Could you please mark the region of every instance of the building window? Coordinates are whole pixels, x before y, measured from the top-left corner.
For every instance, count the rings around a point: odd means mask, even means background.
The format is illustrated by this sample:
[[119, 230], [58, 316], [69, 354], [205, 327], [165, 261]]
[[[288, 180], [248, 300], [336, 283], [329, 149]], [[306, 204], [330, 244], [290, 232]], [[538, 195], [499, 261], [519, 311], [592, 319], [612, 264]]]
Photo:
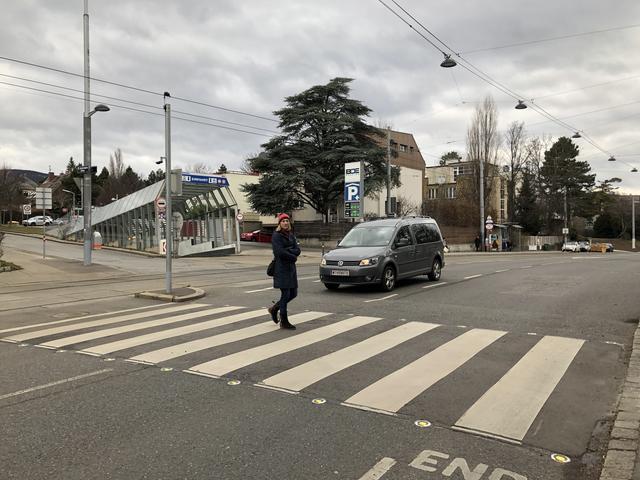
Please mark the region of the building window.
[[413, 146], [409, 146], [409, 150], [411, 154], [412, 152], [413, 154], [414, 148]]
[[428, 193], [428, 199], [432, 200], [437, 198], [437, 188], [429, 188]]
[[401, 144], [400, 145], [400, 152], [407, 152], [407, 145]]
[[457, 166], [453, 167], [454, 180], [456, 180], [458, 176], [463, 175], [465, 174], [464, 169], [464, 167], [460, 165], [461, 166]]
[[445, 193], [445, 197], [449, 199], [451, 199], [455, 198], [455, 194], [456, 190], [455, 186], [448, 186], [450, 187], [446, 187]]

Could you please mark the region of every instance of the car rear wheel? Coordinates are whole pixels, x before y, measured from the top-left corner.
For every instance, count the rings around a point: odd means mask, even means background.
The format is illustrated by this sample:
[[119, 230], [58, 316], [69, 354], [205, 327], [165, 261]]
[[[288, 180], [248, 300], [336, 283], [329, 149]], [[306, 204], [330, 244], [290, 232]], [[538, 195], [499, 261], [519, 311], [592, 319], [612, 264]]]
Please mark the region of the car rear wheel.
[[441, 264], [440, 260], [436, 258], [437, 259], [434, 259], [430, 273], [428, 274], [428, 278], [432, 281], [437, 281], [440, 279], [441, 275]]
[[384, 268], [381, 280], [380, 286], [382, 290], [388, 292], [393, 290], [395, 286], [396, 280], [396, 274], [395, 269], [390, 265]]
[[340, 284], [332, 283], [324, 283], [324, 286], [329, 290], [336, 290], [339, 288]]

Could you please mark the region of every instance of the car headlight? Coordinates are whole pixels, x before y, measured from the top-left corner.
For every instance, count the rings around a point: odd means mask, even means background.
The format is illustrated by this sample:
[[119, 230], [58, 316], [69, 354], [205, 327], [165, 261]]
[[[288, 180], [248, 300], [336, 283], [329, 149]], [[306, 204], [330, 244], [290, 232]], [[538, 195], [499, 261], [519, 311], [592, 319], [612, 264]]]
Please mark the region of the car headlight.
[[377, 264], [378, 260], [377, 256], [372, 258], [369, 258], [361, 260], [359, 264], [361, 266], [368, 266]]
[[320, 263], [321, 266], [325, 266], [327, 263], [325, 258], [323, 257]]

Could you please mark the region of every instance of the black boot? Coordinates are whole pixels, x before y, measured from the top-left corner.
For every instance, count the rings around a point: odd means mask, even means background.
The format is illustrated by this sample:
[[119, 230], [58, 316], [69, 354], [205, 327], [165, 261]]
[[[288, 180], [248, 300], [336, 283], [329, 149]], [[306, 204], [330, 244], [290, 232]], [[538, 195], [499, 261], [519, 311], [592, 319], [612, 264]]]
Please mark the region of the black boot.
[[279, 320], [278, 317], [279, 303], [276, 303], [267, 309], [274, 323], [278, 324]]
[[281, 314], [280, 317], [280, 328], [285, 329], [295, 330], [296, 328], [295, 326], [289, 323], [288, 319], [288, 315], [284, 314], [286, 315]]

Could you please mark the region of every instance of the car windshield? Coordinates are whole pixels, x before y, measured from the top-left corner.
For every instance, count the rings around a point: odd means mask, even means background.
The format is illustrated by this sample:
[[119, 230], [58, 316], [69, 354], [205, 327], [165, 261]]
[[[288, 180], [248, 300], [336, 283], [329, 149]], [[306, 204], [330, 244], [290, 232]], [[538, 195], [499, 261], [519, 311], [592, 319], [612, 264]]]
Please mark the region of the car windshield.
[[394, 232], [395, 228], [394, 226], [364, 226], [354, 228], [349, 232], [339, 244], [340, 247], [365, 247], [384, 246], [388, 245]]

